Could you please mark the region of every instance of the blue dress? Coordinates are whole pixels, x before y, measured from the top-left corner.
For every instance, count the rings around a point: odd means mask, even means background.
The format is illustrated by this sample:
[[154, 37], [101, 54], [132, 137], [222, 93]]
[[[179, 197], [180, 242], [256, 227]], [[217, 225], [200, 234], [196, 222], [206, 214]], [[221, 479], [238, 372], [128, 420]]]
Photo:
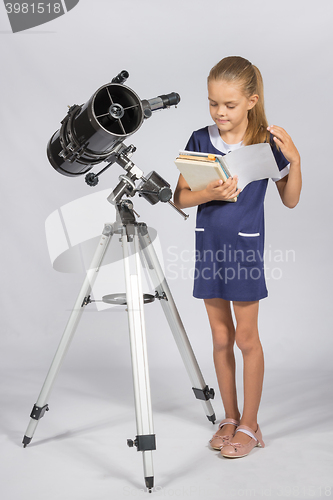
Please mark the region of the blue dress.
[[[231, 301], [255, 301], [267, 297], [268, 293], [266, 287], [264, 269], [264, 200], [268, 182], [268, 178], [249, 183], [241, 192], [236, 202], [213, 201], [199, 205], [197, 210], [196, 229], [196, 257], [193, 294], [197, 299], [220, 298]], [[224, 154], [242, 145], [226, 145], [220, 136], [216, 124], [193, 132], [186, 146], [186, 150], [215, 154]], [[289, 168], [288, 161], [272, 142], [272, 150], [278, 165], [282, 177], [288, 174]]]

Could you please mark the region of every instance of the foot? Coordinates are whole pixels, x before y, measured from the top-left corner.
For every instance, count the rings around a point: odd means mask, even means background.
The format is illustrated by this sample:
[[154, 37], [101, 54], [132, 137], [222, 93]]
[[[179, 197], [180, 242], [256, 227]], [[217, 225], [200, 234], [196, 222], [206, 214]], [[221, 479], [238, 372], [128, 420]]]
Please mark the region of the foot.
[[[232, 440], [231, 438], [230, 443], [236, 443], [236, 442], [244, 445], [248, 444], [251, 440], [252, 438], [246, 434], [242, 432], [237, 432], [237, 433], [233, 435]], [[250, 427], [256, 429], [257, 429], [257, 425], [253, 427]]]
[[231, 458], [237, 458], [246, 456], [253, 448], [257, 446], [264, 447], [265, 445], [262, 439], [261, 431], [258, 425], [251, 428], [241, 424], [233, 437], [227, 445], [222, 447], [221, 453], [224, 457]]
[[226, 424], [220, 429], [216, 432], [215, 436], [219, 436], [223, 438], [230, 436], [230, 437], [234, 435], [236, 428], [236, 426], [232, 424]]
[[230, 440], [233, 436], [238, 425], [239, 425], [239, 421], [232, 419], [224, 419], [219, 425], [219, 430], [215, 433], [210, 441], [210, 445], [213, 449], [220, 450], [224, 445], [229, 444]]

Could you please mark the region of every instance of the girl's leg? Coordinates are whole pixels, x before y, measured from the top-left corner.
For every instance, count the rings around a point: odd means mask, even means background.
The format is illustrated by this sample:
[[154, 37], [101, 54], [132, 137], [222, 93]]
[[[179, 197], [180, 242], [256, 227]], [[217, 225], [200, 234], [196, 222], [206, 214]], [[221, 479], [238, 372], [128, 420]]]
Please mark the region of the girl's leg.
[[[259, 301], [254, 302], [234, 302], [233, 305], [237, 325], [236, 326], [235, 340], [243, 355], [244, 367], [243, 375], [244, 383], [244, 403], [243, 414], [241, 420], [241, 425], [245, 425], [256, 431], [257, 429], [257, 417], [262, 391], [264, 371], [264, 357], [258, 330], [258, 321]], [[251, 438], [243, 433], [238, 433], [231, 441], [245, 443], [249, 442]]]
[[[213, 340], [213, 355], [216, 373], [220, 391], [225, 411], [225, 418], [232, 418], [236, 420], [240, 420], [240, 413], [238, 409], [235, 376], [235, 360], [234, 353], [235, 331], [230, 308], [230, 302], [219, 298], [204, 300], [212, 332]], [[234, 433], [236, 427], [231, 424], [227, 424], [220, 429], [217, 434], [222, 436]]]

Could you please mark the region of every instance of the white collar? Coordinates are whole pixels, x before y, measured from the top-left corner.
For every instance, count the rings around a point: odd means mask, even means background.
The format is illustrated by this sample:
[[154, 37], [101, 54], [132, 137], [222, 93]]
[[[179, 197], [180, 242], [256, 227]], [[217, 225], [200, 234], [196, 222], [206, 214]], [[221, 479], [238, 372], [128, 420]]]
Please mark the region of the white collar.
[[236, 149], [238, 149], [243, 146], [242, 141], [236, 144], [232, 144], [230, 145], [224, 142], [219, 133], [218, 126], [214, 123], [213, 125], [208, 126], [208, 129], [210, 140], [212, 144], [217, 150], [222, 152], [222, 153], [226, 154]]

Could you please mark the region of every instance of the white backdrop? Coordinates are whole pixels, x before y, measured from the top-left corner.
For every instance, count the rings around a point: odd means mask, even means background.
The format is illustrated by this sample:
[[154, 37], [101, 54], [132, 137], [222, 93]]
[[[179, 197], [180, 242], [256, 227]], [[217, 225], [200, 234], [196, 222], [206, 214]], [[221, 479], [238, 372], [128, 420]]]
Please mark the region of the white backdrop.
[[[1, 72], [2, 216], [2, 343], [18, 351], [34, 350], [46, 337], [59, 337], [59, 325], [56, 318], [73, 304], [82, 276], [59, 275], [52, 270], [46, 244], [44, 224], [51, 213], [74, 200], [115, 186], [122, 171], [119, 165], [103, 176], [97, 188], [88, 188], [83, 178], [71, 179], [56, 173], [48, 162], [45, 152], [47, 142], [66, 114], [68, 105], [86, 102], [95, 91], [124, 68], [131, 74], [127, 83], [142, 99], [173, 91], [179, 92], [182, 99], [178, 107], [154, 114], [129, 141], [138, 147], [133, 159], [145, 173], [155, 169], [175, 187], [178, 175], [173, 159], [185, 144], [192, 131], [212, 122], [207, 109], [206, 77], [213, 64], [226, 55], [242, 55], [261, 68], [264, 80], [268, 121], [282, 126], [290, 133], [302, 156], [304, 185], [300, 205], [291, 211], [281, 204], [275, 187], [271, 185], [266, 198], [266, 239], [269, 298], [261, 303], [261, 331], [269, 366], [329, 366], [332, 342], [330, 316], [332, 267], [331, 262], [331, 199], [327, 191], [332, 175], [329, 152], [331, 135], [332, 37], [330, 26], [332, 19], [332, 4], [321, 0], [314, 8], [298, 1], [281, 1], [278, 7], [263, 1], [209, 2], [205, 7], [201, 1], [161, 2], [124, 0], [119, 2], [81, 0], [75, 8], [64, 16], [40, 27], [12, 35], [5, 12], [1, 9]], [[208, 326], [202, 303], [191, 297], [192, 287], [190, 253], [182, 252], [193, 248], [194, 209], [189, 209], [190, 219], [185, 222], [171, 207], [160, 204], [153, 207], [139, 198], [134, 202], [142, 220], [157, 229], [164, 252], [166, 271], [190, 334], [196, 344], [210, 355]], [[104, 215], [96, 209], [96, 220], [103, 227]], [[4, 362], [10, 362], [10, 356], [4, 354]]]
[[[266, 201], [266, 238], [269, 297], [261, 303], [260, 326], [267, 371], [291, 368], [312, 374], [331, 369], [332, 335], [331, 187], [332, 87], [333, 6], [330, 0], [313, 3], [296, 0], [281, 0], [277, 3], [260, 0], [208, 0], [159, 1], [145, 0], [81, 0], [77, 6], [59, 19], [25, 32], [12, 34], [4, 7], [0, 6], [1, 93], [1, 208], [2, 261], [0, 363], [5, 379], [14, 370], [46, 372], [83, 279], [83, 275], [58, 273], [53, 269], [46, 241], [45, 220], [61, 207], [90, 194], [114, 188], [122, 171], [117, 164], [102, 176], [96, 188], [87, 187], [83, 178], [73, 179], [58, 174], [46, 159], [46, 144], [67, 113], [67, 105], [85, 103], [95, 91], [125, 68], [130, 74], [127, 84], [143, 99], [174, 91], [182, 95], [179, 107], [156, 113], [128, 141], [138, 148], [132, 159], [146, 173], [156, 169], [175, 188], [178, 176], [173, 160], [186, 143], [192, 131], [211, 123], [207, 105], [206, 78], [211, 67], [226, 55], [242, 55], [261, 69], [265, 86], [266, 110], [269, 122], [284, 127], [292, 137], [301, 154], [304, 186], [300, 203], [293, 211], [283, 207], [274, 184], [269, 185]], [[142, 220], [157, 231], [167, 277], [200, 364], [213, 377], [210, 333], [203, 303], [193, 298], [191, 273], [194, 265], [189, 257], [194, 245], [195, 208], [189, 209], [190, 218], [185, 222], [172, 208], [161, 203], [153, 207], [142, 199], [135, 199], [135, 207]], [[80, 324], [81, 334], [71, 349], [67, 366], [80, 367], [89, 363], [91, 369], [129, 366], [126, 313], [115, 310], [98, 311], [92, 304]], [[147, 308], [147, 330], [151, 365], [168, 367], [181, 363], [158, 303]], [[107, 202], [97, 204], [91, 216], [102, 231]], [[26, 396], [32, 404], [39, 387], [37, 383]], [[78, 224], [84, 225], [86, 216], [76, 213]]]

